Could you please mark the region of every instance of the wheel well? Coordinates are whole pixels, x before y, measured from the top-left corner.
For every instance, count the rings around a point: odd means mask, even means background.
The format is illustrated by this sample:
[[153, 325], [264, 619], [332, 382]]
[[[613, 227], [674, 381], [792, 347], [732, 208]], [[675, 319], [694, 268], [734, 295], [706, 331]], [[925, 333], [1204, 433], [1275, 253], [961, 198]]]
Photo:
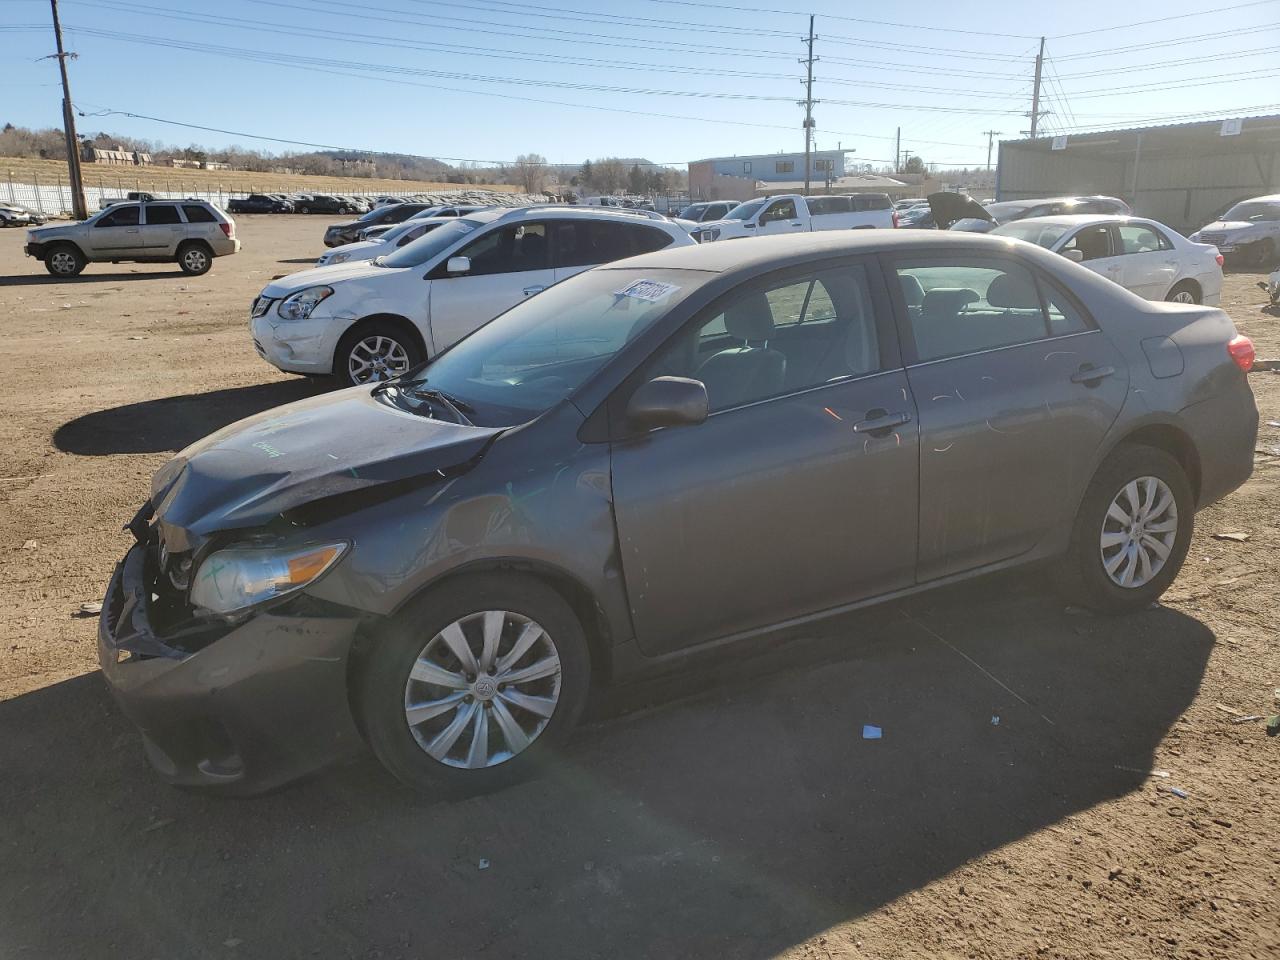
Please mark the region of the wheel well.
[[48, 243], [45, 253], [47, 255], [60, 247], [69, 247], [73, 249], [82, 256], [85, 256], [84, 251], [72, 240], [59, 238], [53, 240]]
[[428, 351], [427, 346], [421, 332], [416, 325], [403, 316], [391, 314], [375, 314], [363, 317], [350, 327], [343, 335], [343, 340], [354, 331], [375, 322], [387, 323], [396, 327], [414, 342], [421, 352], [422, 357], [427, 357]]
[[1199, 455], [1193, 442], [1183, 431], [1176, 427], [1162, 424], [1154, 424], [1139, 428], [1122, 439], [1121, 443], [1141, 444], [1162, 450], [1174, 457], [1184, 469], [1196, 500], [1199, 500], [1201, 485], [1201, 469]]
[[[432, 581], [422, 587], [400, 604], [396, 612], [425, 592], [446, 589], [464, 579], [500, 572], [518, 572], [541, 582], [556, 592], [570, 607], [581, 624], [589, 649], [593, 681], [607, 679], [611, 670], [611, 647], [612, 637], [607, 618], [589, 589], [573, 576], [546, 564], [520, 559], [496, 559], [469, 564]], [[363, 629], [352, 648], [347, 667], [348, 689], [352, 696], [357, 688], [357, 679], [376, 642], [377, 624], [370, 629]]]
[[1169, 292], [1171, 293], [1181, 288], [1189, 288], [1195, 291], [1198, 295], [1202, 295], [1202, 288], [1198, 281], [1188, 278], [1176, 282]]
[[183, 240], [178, 244], [177, 251], [179, 252], [188, 247], [193, 246], [201, 246], [212, 254], [212, 249], [206, 241], [197, 238]]

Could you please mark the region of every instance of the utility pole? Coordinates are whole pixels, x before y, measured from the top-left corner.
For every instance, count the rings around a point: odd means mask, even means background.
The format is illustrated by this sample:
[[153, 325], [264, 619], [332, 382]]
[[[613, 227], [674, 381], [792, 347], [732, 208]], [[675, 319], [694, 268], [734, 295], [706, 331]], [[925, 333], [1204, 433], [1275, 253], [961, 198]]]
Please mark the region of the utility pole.
[[809, 30], [807, 41], [807, 58], [798, 61], [806, 65], [807, 71], [806, 82], [806, 100], [799, 102], [805, 109], [804, 131], [805, 135], [805, 164], [804, 191], [807, 195], [810, 189], [811, 173], [811, 146], [814, 123], [812, 116], [812, 109], [814, 102], [812, 95], [814, 57], [813, 53], [814, 35], [814, 15], [810, 15]]
[[986, 170], [990, 172], [991, 166], [991, 160], [994, 135], [995, 136], [1001, 135], [1001, 131], [989, 130], [983, 133], [988, 136], [988, 150], [987, 155]]
[[901, 154], [900, 143], [901, 129], [899, 125], [896, 129], [895, 142], [894, 173], [899, 172], [900, 168], [900, 160]]
[[73, 214], [77, 220], [85, 220], [88, 215], [80, 163], [79, 146], [76, 130], [66, 62], [69, 55], [64, 50], [57, 0], [50, 0], [60, 72], [64, 95], [63, 102], [63, 112], [69, 175], [72, 198]]
[[1036, 59], [1033, 92], [1032, 106], [1030, 116], [1030, 138], [1035, 139], [1037, 135], [1038, 124], [1041, 113], [1039, 107], [1042, 77], [1045, 42], [1045, 37], [1040, 37], [1039, 52]]

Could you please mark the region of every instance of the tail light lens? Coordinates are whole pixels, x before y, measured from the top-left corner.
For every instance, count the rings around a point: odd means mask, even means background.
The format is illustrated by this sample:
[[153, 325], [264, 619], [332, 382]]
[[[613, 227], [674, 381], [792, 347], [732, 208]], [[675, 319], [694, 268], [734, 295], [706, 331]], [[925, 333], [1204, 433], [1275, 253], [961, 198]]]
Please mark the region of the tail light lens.
[[234, 239], [234, 225], [228, 222], [221, 222], [219, 225], [223, 233], [230, 239]]
[[892, 224], [893, 228], [897, 228], [900, 226], [899, 213], [895, 210], [892, 214]]
[[1256, 356], [1254, 345], [1248, 337], [1243, 335], [1237, 335], [1228, 342], [1227, 351], [1232, 359], [1243, 371], [1247, 372], [1251, 370]]
[[1215, 259], [1219, 267], [1223, 267], [1225, 263], [1225, 257], [1220, 253], [1215, 256]]

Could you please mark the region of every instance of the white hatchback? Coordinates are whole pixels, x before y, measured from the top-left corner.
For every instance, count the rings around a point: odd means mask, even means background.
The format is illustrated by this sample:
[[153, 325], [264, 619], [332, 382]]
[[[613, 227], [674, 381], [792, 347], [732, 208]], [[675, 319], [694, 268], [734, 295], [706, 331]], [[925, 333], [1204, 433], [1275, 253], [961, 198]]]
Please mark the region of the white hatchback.
[[991, 235], [1022, 239], [1057, 252], [1147, 299], [1216, 306], [1221, 299], [1223, 258], [1214, 246], [1191, 241], [1157, 221], [1137, 217], [1083, 214], [1030, 218], [1009, 222], [991, 230]]
[[388, 255], [373, 260], [318, 267], [271, 281], [252, 304], [251, 331], [257, 353], [282, 371], [316, 375], [334, 374], [344, 386], [386, 380], [437, 354], [518, 302], [590, 267], [673, 246], [694, 246], [694, 242], [680, 226], [658, 214], [607, 209], [539, 206], [519, 209], [489, 208], [449, 221]]

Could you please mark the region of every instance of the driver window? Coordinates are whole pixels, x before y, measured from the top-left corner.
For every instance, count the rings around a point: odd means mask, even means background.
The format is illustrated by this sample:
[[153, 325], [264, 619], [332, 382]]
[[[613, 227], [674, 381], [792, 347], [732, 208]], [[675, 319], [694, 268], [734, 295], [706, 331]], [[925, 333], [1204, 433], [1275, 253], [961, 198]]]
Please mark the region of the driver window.
[[140, 221], [140, 209], [137, 205], [127, 207], [121, 207], [111, 210], [95, 223], [95, 227], [108, 227], [137, 226]]
[[1071, 250], [1077, 250], [1081, 253], [1083, 261], [1113, 256], [1110, 229], [1107, 225], [1103, 224], [1083, 228], [1079, 231], [1061, 248], [1060, 252], [1064, 254]]
[[780, 200], [771, 205], [762, 215], [760, 219], [762, 223], [765, 223], [777, 220], [792, 219], [796, 216], [796, 208], [793, 200]]
[[542, 223], [521, 223], [491, 231], [460, 250], [456, 255], [471, 258], [471, 267], [466, 276], [477, 276], [541, 270], [549, 268], [549, 248], [546, 235], [546, 225]]

